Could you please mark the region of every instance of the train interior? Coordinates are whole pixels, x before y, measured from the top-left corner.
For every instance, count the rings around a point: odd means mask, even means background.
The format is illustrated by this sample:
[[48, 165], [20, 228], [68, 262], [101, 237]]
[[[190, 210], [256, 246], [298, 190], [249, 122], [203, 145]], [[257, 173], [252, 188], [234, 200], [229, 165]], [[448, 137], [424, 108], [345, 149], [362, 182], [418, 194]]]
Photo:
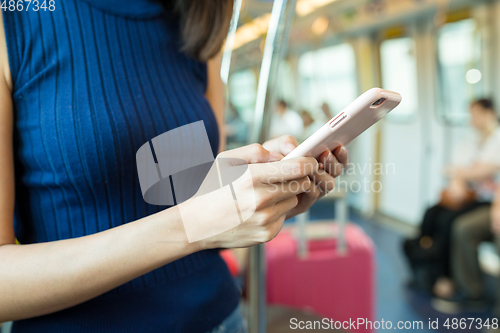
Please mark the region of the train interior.
[[[500, 272], [500, 261], [493, 243], [488, 240], [479, 244], [478, 256], [489, 300], [485, 306], [471, 309], [441, 306], [432, 293], [410, 287], [413, 273], [403, 249], [404, 240], [418, 237], [423, 217], [427, 209], [439, 202], [441, 191], [449, 181], [443, 171], [451, 163], [453, 150], [471, 130], [469, 110], [470, 102], [483, 98], [500, 99], [500, 20], [500, 2], [473, 0], [299, 0], [291, 4], [284, 1], [245, 0], [234, 5], [239, 15], [233, 23], [234, 34], [228, 38], [221, 74], [227, 82], [227, 123], [228, 147], [236, 147], [259, 140], [259, 127], [269, 136], [268, 118], [258, 110], [262, 100], [262, 86], [267, 74], [266, 55], [275, 13], [282, 5], [281, 16], [293, 16], [284, 34], [288, 44], [274, 53], [283, 53], [268, 83], [273, 85], [273, 103], [266, 104], [268, 113], [273, 113], [278, 100], [285, 100], [289, 109], [301, 115], [304, 122], [303, 133], [297, 134], [299, 142], [311, 134], [306, 125], [321, 123], [338, 113], [363, 92], [375, 86], [398, 92], [404, 97], [399, 107], [348, 145], [351, 164], [338, 180], [334, 191], [312, 207], [309, 213], [287, 222], [284, 228], [303, 233], [303, 226], [334, 224], [344, 220], [361, 228], [374, 245], [374, 263], [372, 281], [375, 287], [373, 302], [373, 319], [391, 321], [393, 330], [398, 322], [410, 323], [422, 321], [424, 325], [419, 331], [433, 331], [432, 321], [439, 319], [439, 331], [453, 328], [441, 325], [465, 318], [494, 318], [495, 284]], [[247, 267], [246, 284], [249, 278], [261, 279], [266, 287], [267, 306], [290, 305], [322, 317], [328, 316], [313, 305], [288, 298], [273, 290], [276, 270], [272, 261], [267, 263], [267, 273], [252, 274], [252, 261]], [[349, 293], [330, 295], [341, 304], [349, 303]], [[484, 327], [467, 326], [454, 329], [473, 332], [484, 331]], [[339, 312], [339, 318], [357, 318], [359, 313], [353, 310], [344, 317]], [[280, 331], [277, 325], [272, 330], [272, 318], [267, 317], [269, 331]], [[316, 279], [309, 275], [307, 283], [315, 284]], [[289, 292], [299, 294], [297, 285]], [[418, 330], [407, 325], [408, 332]], [[256, 326], [252, 316], [249, 325]], [[378, 332], [389, 328], [378, 327]], [[343, 326], [344, 331], [354, 331]], [[292, 270], [290, 274], [301, 274]]]
[[[435, 295], [441, 277], [424, 287], [413, 284], [419, 273], [438, 271], [438, 263], [431, 260], [423, 270], [423, 260], [412, 266], [405, 244], [412, 240], [424, 251], [434, 247], [432, 238], [422, 237], [422, 224], [428, 210], [442, 201], [442, 191], [450, 182], [446, 172], [460, 143], [472, 132], [470, 107], [472, 102], [486, 98], [500, 102], [500, 1], [493, 0], [235, 0], [233, 17], [222, 57], [221, 76], [226, 86], [226, 133], [228, 150], [273, 137], [273, 125], [281, 133], [296, 136], [299, 143], [370, 88], [377, 87], [401, 93], [402, 101], [399, 106], [349, 144], [349, 164], [338, 179], [334, 190], [314, 204], [308, 212], [286, 221], [281, 233], [269, 243], [246, 250], [221, 252], [242, 291], [249, 332], [331, 331], [350, 332], [372, 332], [394, 330], [421, 332], [442, 331], [485, 332], [499, 327], [495, 309], [500, 271], [500, 257], [492, 238], [478, 242], [475, 256], [480, 268], [484, 297], [475, 307], [451, 301]], [[300, 125], [298, 129], [278, 121], [276, 115], [280, 101]], [[454, 288], [454, 275], [450, 274], [440, 290]], [[0, 331], [9, 332], [9, 324], [4, 324]], [[447, 294], [452, 298], [457, 288]]]

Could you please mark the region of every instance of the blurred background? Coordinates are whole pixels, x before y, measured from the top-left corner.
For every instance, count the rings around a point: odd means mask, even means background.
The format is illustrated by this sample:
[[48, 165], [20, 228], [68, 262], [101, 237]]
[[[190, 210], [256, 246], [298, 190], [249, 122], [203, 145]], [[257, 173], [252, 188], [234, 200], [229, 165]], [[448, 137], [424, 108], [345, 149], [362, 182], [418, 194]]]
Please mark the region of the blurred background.
[[[483, 99], [500, 101], [500, 2], [476, 0], [297, 0], [292, 13], [289, 42], [277, 72], [270, 121], [259, 122], [255, 111], [264, 50], [274, 1], [242, 0], [233, 43], [226, 50], [222, 71], [227, 80], [227, 132], [229, 149], [255, 141], [256, 126], [263, 126], [268, 138], [284, 134], [294, 135], [301, 141], [368, 89], [378, 87], [399, 92], [404, 98], [399, 107], [349, 145], [351, 164], [340, 178], [333, 193], [318, 202], [307, 215], [287, 222], [284, 235], [266, 245], [266, 298], [268, 305], [281, 305], [299, 309], [319, 318], [327, 317], [339, 320], [364, 316], [373, 320], [391, 320], [394, 328], [399, 321], [422, 321], [424, 325], [419, 331], [430, 331], [429, 321], [439, 319], [439, 330], [484, 331], [495, 327], [442, 327], [446, 320], [472, 317], [492, 320], [495, 316], [496, 288], [499, 265], [494, 233], [474, 240], [470, 256], [475, 257], [481, 271], [481, 297], [463, 295], [451, 257], [455, 255], [451, 248], [461, 242], [452, 238], [454, 222], [466, 211], [462, 209], [471, 202], [489, 205], [495, 197], [477, 197], [453, 207], [445, 205], [446, 193], [459, 193], [458, 189], [450, 185], [455, 177], [450, 168], [472, 168], [491, 164], [492, 169], [480, 179], [463, 178], [469, 190], [474, 191], [476, 185], [486, 180], [490, 186], [499, 166], [494, 162], [495, 147], [496, 115], [495, 107], [474, 102]], [[330, 263], [324, 263], [322, 267], [333, 267], [323, 289], [321, 280], [303, 272], [316, 270], [306, 262], [314, 260], [316, 245], [323, 249], [329, 246], [337, 247]], [[428, 224], [435, 226], [445, 224], [444, 231], [423, 231], [423, 221], [430, 207], [440, 206], [450, 217], [434, 217]], [[471, 125], [475, 105], [492, 114], [484, 128]], [[297, 258], [283, 259], [287, 236], [297, 242]], [[466, 152], [471, 161], [459, 163], [463, 141], [478, 143]], [[318, 283], [305, 297], [300, 296], [300, 286]], [[243, 258], [243, 268], [235, 274], [247, 277], [242, 284], [248, 284], [248, 266]], [[490, 147], [483, 160], [474, 154], [486, 145]], [[359, 281], [342, 280], [341, 274], [362, 277]], [[365, 249], [356, 249], [354, 243], [359, 240], [365, 242]], [[439, 266], [444, 271], [432, 277], [432, 267], [441, 272]], [[325, 244], [330, 237], [336, 239], [335, 243]], [[348, 288], [331, 289], [331, 284]], [[447, 240], [437, 246], [441, 238]]]

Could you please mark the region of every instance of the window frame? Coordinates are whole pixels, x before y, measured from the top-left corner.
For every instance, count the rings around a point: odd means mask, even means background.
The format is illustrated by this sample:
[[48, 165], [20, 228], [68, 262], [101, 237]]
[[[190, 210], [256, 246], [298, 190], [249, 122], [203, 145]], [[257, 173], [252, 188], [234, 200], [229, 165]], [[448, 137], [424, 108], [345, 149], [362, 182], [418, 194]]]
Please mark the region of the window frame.
[[413, 50], [415, 53], [415, 81], [417, 82], [417, 86], [415, 87], [416, 99], [416, 104], [415, 111], [408, 115], [400, 116], [387, 116], [384, 118], [386, 122], [393, 124], [411, 124], [417, 122], [419, 119], [419, 101], [418, 76], [418, 56], [416, 48], [416, 42], [414, 36], [407, 31], [407, 26], [403, 27], [394, 27], [386, 30], [381, 33], [377, 41], [378, 62], [380, 78], [380, 83], [382, 88], [385, 89], [384, 84], [383, 74], [382, 57], [382, 44], [387, 41], [405, 38], [411, 39], [413, 46]]
[[[445, 106], [448, 104], [445, 93], [446, 89], [446, 83], [444, 79], [443, 68], [440, 59], [440, 31], [445, 25], [459, 23], [468, 20], [474, 21], [475, 26], [472, 38], [473, 38], [473, 45], [479, 44], [479, 52], [483, 51], [482, 46], [483, 38], [480, 33], [479, 26], [480, 22], [472, 16], [467, 16], [465, 17], [460, 17], [455, 20], [447, 20], [447, 22], [436, 30], [435, 34], [436, 52], [437, 85], [439, 93], [436, 100], [437, 105], [435, 109], [437, 121], [445, 126], [460, 127], [465, 127], [469, 126], [469, 118], [465, 116], [458, 119], [448, 112], [447, 111], [449, 107]], [[478, 69], [483, 72], [484, 65], [482, 61], [482, 57], [481, 53], [478, 56], [476, 47], [473, 51], [473, 58], [469, 63], [474, 65], [468, 69]], [[480, 98], [484, 93], [484, 78], [481, 81], [475, 84], [480, 84], [479, 90], [483, 90], [483, 93], [470, 98], [468, 102], [471, 103], [476, 98]]]

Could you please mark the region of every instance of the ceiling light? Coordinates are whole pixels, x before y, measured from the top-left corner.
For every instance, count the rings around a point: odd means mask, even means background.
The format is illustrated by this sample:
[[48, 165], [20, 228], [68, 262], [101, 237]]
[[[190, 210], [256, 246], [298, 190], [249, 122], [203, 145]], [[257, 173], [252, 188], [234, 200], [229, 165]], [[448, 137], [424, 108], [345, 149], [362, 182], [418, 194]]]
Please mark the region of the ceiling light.
[[314, 21], [311, 27], [312, 32], [316, 35], [319, 36], [325, 33], [328, 28], [329, 22], [328, 18], [324, 16], [318, 16]]
[[470, 84], [475, 84], [479, 82], [481, 80], [482, 76], [481, 72], [479, 70], [475, 69], [470, 69], [466, 74], [466, 81]]
[[296, 12], [298, 16], [304, 16], [309, 14], [315, 10], [326, 5], [335, 1], [337, 0], [298, 0], [296, 6]]
[[271, 14], [266, 14], [256, 18], [249, 22], [241, 26], [236, 30], [234, 38], [233, 46], [233, 50], [238, 48], [245, 44], [257, 39], [266, 33], [268, 29], [269, 23], [271, 18]]

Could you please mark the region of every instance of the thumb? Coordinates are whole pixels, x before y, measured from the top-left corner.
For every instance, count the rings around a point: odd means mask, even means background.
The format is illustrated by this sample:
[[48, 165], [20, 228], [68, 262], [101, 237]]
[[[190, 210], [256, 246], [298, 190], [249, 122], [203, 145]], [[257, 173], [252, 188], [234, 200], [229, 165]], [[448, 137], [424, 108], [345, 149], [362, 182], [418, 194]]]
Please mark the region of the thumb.
[[270, 152], [261, 145], [259, 144], [252, 144], [246, 146], [231, 150], [222, 153], [217, 156], [226, 159], [231, 159], [233, 165], [253, 164], [258, 163], [266, 163], [279, 161], [284, 157], [280, 154], [275, 152]]

